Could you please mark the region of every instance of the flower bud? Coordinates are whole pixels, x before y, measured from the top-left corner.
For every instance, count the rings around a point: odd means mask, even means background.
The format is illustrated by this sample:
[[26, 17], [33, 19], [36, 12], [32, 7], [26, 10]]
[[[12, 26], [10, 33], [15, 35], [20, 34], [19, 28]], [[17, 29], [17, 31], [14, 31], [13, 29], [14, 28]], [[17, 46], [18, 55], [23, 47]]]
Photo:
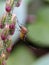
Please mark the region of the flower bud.
[[0, 19], [0, 28], [3, 29], [5, 25], [5, 21], [6, 19], [7, 13], [3, 14], [3, 15]]
[[6, 40], [5, 39], [6, 48], [9, 48], [12, 43], [11, 36], [8, 36]]
[[3, 60], [2, 65], [6, 65], [6, 62], [4, 61]]
[[19, 1], [15, 4], [17, 8], [18, 7], [21, 5], [22, 0], [17, 0]]
[[10, 12], [14, 3], [14, 0], [7, 0], [6, 3], [6, 8], [5, 8], [8, 13]]
[[2, 40], [6, 40], [6, 39], [9, 34], [9, 28], [6, 28], [9, 26], [5, 26], [5, 27], [2, 32], [1, 37]]
[[9, 31], [11, 35], [13, 35], [15, 30], [16, 20], [16, 16], [17, 15], [13, 14], [11, 20], [11, 22], [9, 26], [10, 31]]
[[10, 35], [13, 35], [15, 31], [15, 25], [10, 25], [10, 31], [9, 29]]
[[6, 37], [3, 33], [1, 36], [2, 41], [3, 40], [7, 39], [6, 38]]
[[4, 26], [1, 22], [0, 24], [0, 28], [3, 29], [4, 27]]
[[12, 44], [11, 42], [10, 44], [6, 49], [6, 51], [10, 53], [12, 49], [11, 43]]
[[11, 29], [9, 31], [11, 35], [13, 35], [15, 30], [15, 23], [14, 25], [13, 23], [9, 25], [9, 29]]
[[10, 30], [11, 29], [15, 29], [15, 25], [13, 23], [9, 25]]
[[11, 6], [6, 6], [6, 8], [5, 8], [7, 12], [10, 12], [11, 10]]
[[12, 49], [11, 47], [10, 47], [5, 50], [10, 53]]

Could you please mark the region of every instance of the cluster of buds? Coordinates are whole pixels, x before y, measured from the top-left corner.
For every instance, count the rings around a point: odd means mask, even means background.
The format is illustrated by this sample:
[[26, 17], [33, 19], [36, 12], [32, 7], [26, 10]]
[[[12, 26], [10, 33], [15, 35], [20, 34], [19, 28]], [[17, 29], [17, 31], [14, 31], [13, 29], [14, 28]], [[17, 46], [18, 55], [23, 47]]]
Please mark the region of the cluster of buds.
[[23, 26], [19, 25], [19, 21], [18, 23], [17, 20], [17, 18], [15, 14], [13, 14], [13, 8], [14, 6], [19, 7], [21, 3], [21, 0], [19, 0], [16, 2], [13, 1], [15, 0], [6, 0], [6, 2], [5, 11], [6, 11], [0, 19], [0, 31], [1, 29], [0, 34], [0, 65], [6, 65], [6, 63], [5, 63], [8, 58], [9, 55], [11, 51], [13, 46], [12, 43], [12, 39], [11, 38], [15, 31], [16, 23], [17, 22], [20, 30], [19, 29], [20, 33], [20, 38], [23, 39], [24, 39], [25, 36], [27, 32], [27, 29]]
[[15, 0], [7, 0], [6, 3], [6, 8], [5, 8], [7, 12], [10, 12], [12, 10], [13, 6], [18, 7], [20, 6], [21, 2], [21, 0], [19, 0], [15, 2], [13, 1]]

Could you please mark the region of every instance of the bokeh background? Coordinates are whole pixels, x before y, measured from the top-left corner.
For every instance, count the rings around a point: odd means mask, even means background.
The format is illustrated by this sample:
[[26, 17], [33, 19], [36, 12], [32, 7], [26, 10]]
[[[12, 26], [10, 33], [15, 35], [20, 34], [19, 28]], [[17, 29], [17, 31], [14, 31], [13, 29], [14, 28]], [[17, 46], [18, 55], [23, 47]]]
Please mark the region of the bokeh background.
[[[16, 28], [15, 33], [12, 37], [12, 40], [14, 45], [10, 55], [7, 61], [7, 65], [49, 65], [49, 0], [22, 0], [22, 2], [20, 6], [21, 7], [16, 8], [18, 7], [15, 7], [13, 13], [15, 13], [18, 19], [19, 23], [19, 24], [23, 25], [27, 26], [26, 27], [30, 25], [30, 27], [32, 23], [33, 25], [34, 26], [29, 29], [31, 30], [35, 30], [35, 33], [32, 33], [32, 35], [30, 35], [30, 37], [28, 36], [25, 40], [21, 40], [19, 35], [20, 33], [21, 32], [17, 31], [17, 28], [18, 26], [16, 22]], [[5, 9], [5, 0], [0, 0], [0, 16], [2, 16], [2, 15], [5, 11], [4, 7]], [[37, 29], [35, 24], [37, 23], [38, 24], [37, 27], [38, 27]], [[29, 41], [28, 37], [30, 38], [31, 36], [31, 38]], [[34, 38], [35, 38], [35, 40], [31, 39]], [[40, 32], [37, 31], [41, 30], [40, 31]]]

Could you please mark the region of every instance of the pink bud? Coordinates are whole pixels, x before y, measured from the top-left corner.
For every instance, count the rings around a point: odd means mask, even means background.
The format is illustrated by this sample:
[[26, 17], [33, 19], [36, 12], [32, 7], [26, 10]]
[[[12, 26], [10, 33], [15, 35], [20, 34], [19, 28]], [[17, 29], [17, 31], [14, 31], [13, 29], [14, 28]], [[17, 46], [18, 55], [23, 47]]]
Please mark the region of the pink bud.
[[1, 39], [4, 40], [6, 39], [6, 36], [3, 34], [1, 34]]
[[0, 28], [3, 29], [4, 26], [1, 22], [0, 24]]
[[3, 40], [5, 40], [9, 34], [9, 28], [7, 24], [3, 30], [2, 29], [1, 38]]
[[4, 61], [3, 60], [2, 65], [6, 65], [6, 62]]
[[10, 30], [11, 29], [15, 29], [15, 23], [14, 25], [13, 23], [9, 25]]
[[16, 2], [16, 7], [19, 7], [21, 4], [22, 0], [18, 0], [17, 4]]
[[11, 52], [12, 48], [10, 48], [10, 47], [6, 49], [8, 51], [6, 52]]
[[11, 11], [11, 7], [10, 6], [6, 6], [6, 11], [9, 12]]

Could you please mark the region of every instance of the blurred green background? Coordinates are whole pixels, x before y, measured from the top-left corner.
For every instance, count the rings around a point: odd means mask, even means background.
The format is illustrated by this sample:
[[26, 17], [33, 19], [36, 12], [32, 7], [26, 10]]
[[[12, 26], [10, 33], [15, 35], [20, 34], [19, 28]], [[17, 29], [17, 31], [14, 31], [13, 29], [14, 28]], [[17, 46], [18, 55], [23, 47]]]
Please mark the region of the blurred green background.
[[[30, 29], [28, 33], [29, 36], [28, 36], [31, 42], [32, 41], [33, 42], [32, 38], [33, 40], [34, 38], [34, 42], [36, 42], [35, 46], [36, 45], [40, 47], [49, 47], [49, 0], [25, 0], [22, 2], [26, 3], [26, 6], [24, 6], [28, 8], [26, 8], [22, 7], [25, 9], [26, 9], [27, 13], [27, 15], [36, 15], [37, 19], [36, 20], [36, 24], [32, 24], [32, 26], [30, 24], [28, 25], [32, 27], [29, 28], [28, 26], [28, 29]], [[19, 43], [21, 44], [17, 46], [18, 45], [15, 45], [7, 61], [7, 65], [49, 65], [49, 54], [46, 55], [39, 58], [37, 58], [35, 54], [28, 48], [29, 47], [24, 44], [26, 43], [21, 43], [23, 44]], [[0, 0], [0, 16], [5, 12], [5, 8], [4, 10], [5, 4], [5, 0]], [[17, 37], [15, 37], [16, 35], [16, 33], [13, 39], [14, 40], [16, 40]], [[17, 15], [20, 16], [20, 21], [21, 19], [21, 14]], [[38, 43], [38, 41], [40, 42], [42, 43]], [[19, 9], [17, 10], [20, 10], [22, 8]], [[24, 11], [23, 13], [25, 14]], [[23, 15], [22, 16], [23, 18]]]

